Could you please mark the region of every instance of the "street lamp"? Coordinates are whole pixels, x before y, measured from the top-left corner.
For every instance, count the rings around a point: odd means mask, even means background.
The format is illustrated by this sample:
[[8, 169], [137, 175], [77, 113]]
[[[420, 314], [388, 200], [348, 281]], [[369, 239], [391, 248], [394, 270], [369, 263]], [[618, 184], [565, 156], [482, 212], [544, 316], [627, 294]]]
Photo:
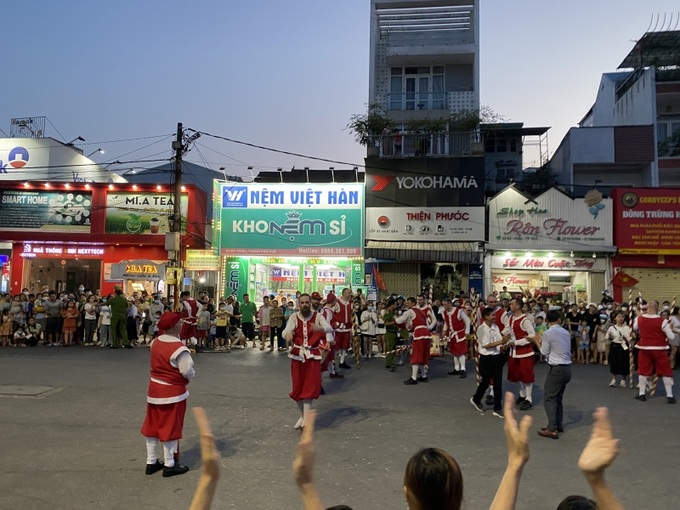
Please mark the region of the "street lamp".
[[72, 144], [76, 141], [85, 141], [85, 139], [81, 136], [79, 136], [70, 141], [71, 142], [66, 143], [66, 145], [74, 145]]
[[90, 158], [93, 154], [98, 153], [104, 154], [106, 152], [101, 148], [99, 148], [94, 151], [86, 156], [86, 157]]

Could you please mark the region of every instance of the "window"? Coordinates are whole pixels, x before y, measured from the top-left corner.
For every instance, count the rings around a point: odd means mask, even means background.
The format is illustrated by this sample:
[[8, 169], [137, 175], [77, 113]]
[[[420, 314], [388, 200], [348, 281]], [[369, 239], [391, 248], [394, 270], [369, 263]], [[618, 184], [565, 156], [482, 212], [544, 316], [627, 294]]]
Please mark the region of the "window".
[[414, 66], [412, 67], [394, 67], [390, 69], [389, 110], [422, 110], [447, 109], [444, 66]]
[[657, 132], [658, 154], [659, 157], [676, 157], [680, 156], [680, 119], [657, 121]]

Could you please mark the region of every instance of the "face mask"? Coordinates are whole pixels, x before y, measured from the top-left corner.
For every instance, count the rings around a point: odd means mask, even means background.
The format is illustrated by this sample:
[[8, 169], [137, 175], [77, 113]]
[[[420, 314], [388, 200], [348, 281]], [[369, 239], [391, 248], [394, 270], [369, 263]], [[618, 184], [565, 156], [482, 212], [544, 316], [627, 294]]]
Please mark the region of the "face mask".
[[160, 299], [156, 299], [155, 303], [157, 304], [161, 304], [161, 300]]
[[174, 299], [171, 299], [169, 302], [169, 304], [174, 304]]
[[102, 298], [102, 303], [106, 303], [107, 302], [107, 298]]
[[607, 309], [611, 310], [613, 307], [613, 305], [609, 304], [607, 305]]
[[219, 309], [221, 310], [225, 310], [226, 308], [226, 306], [220, 306]]
[[371, 306], [369, 306], [368, 309], [370, 311], [374, 311], [375, 309], [375, 307]]
[[670, 308], [670, 306], [668, 305], [664, 305], [663, 308], [663, 310], [669, 310]]

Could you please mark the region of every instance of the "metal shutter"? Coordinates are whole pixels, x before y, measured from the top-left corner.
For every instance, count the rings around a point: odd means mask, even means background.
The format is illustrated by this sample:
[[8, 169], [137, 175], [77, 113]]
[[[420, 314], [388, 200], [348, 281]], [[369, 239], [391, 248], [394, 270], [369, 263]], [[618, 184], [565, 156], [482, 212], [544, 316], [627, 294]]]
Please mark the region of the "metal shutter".
[[[633, 297], [638, 297], [638, 292], [642, 293], [643, 299], [648, 300], [653, 299], [661, 303], [666, 300], [671, 301], [676, 294], [680, 297], [680, 270], [641, 268], [621, 268], [625, 273], [640, 281], [633, 289]], [[624, 300], [627, 300], [627, 294], [628, 290], [624, 288]]]
[[386, 290], [381, 293], [382, 297], [388, 296], [393, 293], [405, 295], [404, 297], [415, 296], [419, 293], [420, 273], [419, 263], [380, 263], [379, 268], [380, 274], [386, 286]]

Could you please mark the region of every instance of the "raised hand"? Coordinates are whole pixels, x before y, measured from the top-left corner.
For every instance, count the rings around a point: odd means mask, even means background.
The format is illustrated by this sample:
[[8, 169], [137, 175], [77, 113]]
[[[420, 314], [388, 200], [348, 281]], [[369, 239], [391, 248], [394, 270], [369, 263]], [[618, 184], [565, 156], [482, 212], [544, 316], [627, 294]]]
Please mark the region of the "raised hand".
[[595, 474], [603, 472], [614, 460], [618, 454], [618, 448], [619, 440], [613, 438], [611, 426], [608, 416], [608, 409], [604, 407], [599, 407], [594, 414], [594, 422], [592, 432], [590, 439], [583, 450], [578, 462], [578, 467], [586, 474]]
[[300, 487], [313, 482], [313, 473], [315, 450], [313, 440], [316, 412], [312, 410], [305, 414], [304, 426], [303, 427], [301, 437], [296, 449], [296, 456], [293, 462], [293, 470], [296, 482]]
[[531, 416], [525, 415], [519, 424], [519, 426], [515, 417], [515, 396], [511, 393], [506, 391], [504, 403], [504, 429], [508, 450], [508, 464], [521, 467], [529, 460], [530, 452], [529, 454], [528, 433], [533, 421]]

